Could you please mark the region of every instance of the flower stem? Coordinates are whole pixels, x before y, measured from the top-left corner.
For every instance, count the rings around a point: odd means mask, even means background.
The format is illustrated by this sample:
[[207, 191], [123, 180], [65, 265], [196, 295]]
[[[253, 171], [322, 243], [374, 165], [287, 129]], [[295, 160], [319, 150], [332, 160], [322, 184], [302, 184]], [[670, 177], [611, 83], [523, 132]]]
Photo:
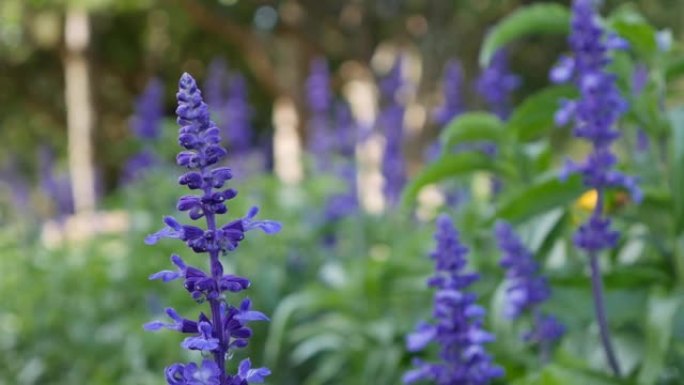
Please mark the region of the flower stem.
[[[589, 253], [593, 299], [595, 312], [599, 328], [599, 333], [606, 357], [611, 370], [616, 377], [621, 377], [621, 372], [613, 347], [605, 311], [603, 296], [603, 285], [602, 278], [598, 256], [596, 251], [590, 251]], [[597, 188], [597, 201], [592, 215], [600, 217], [603, 213], [604, 199], [604, 190], [601, 188]]]
[[593, 252], [589, 254], [590, 261], [592, 288], [595, 312], [599, 328], [600, 337], [608, 363], [613, 373], [616, 377], [621, 377], [621, 372], [612, 344], [604, 307], [603, 294], [603, 286], [599, 263], [596, 253]]
[[[227, 349], [225, 345], [225, 339], [221, 314], [221, 298], [209, 298], [213, 328], [213, 332], [219, 341], [219, 347], [214, 353], [214, 358], [219, 369], [220, 377], [219, 383], [223, 384], [227, 381], [225, 367], [225, 354]], [[213, 249], [209, 252], [210, 258], [211, 274], [217, 284], [223, 273], [219, 256], [219, 251]], [[212, 232], [216, 232], [216, 223], [214, 213], [210, 212], [206, 212], [205, 216], [208, 230]], [[205, 190], [205, 196], [211, 195], [211, 186]], [[204, 169], [201, 173], [204, 174]]]

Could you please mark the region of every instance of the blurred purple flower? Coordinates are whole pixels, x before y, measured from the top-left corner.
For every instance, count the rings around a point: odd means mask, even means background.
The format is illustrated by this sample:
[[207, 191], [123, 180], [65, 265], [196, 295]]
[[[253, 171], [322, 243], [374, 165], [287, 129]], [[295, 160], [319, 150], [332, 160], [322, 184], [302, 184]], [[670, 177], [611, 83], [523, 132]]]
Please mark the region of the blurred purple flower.
[[204, 88], [207, 102], [210, 107], [212, 113], [219, 115], [222, 108], [226, 102], [227, 97], [226, 92], [226, 87], [228, 79], [227, 66], [225, 60], [217, 56], [216, 58], [212, 59], [207, 69], [207, 74], [204, 83]]
[[380, 82], [380, 88], [383, 106], [377, 119], [377, 125], [385, 134], [385, 145], [381, 168], [384, 179], [383, 191], [389, 206], [394, 206], [398, 201], [406, 181], [405, 161], [403, 152], [404, 130], [404, 119], [405, 107], [400, 103], [399, 92], [405, 87], [402, 75], [405, 58], [399, 56], [388, 74]]
[[510, 113], [510, 103], [511, 93], [520, 87], [520, 78], [516, 75], [510, 72], [508, 61], [508, 54], [504, 49], [500, 49], [494, 55], [489, 66], [483, 71], [476, 84], [476, 90], [484, 99], [490, 109], [502, 120], [506, 120]]
[[39, 147], [38, 161], [40, 177], [40, 184], [43, 192], [53, 204], [56, 217], [64, 217], [74, 213], [74, 208], [73, 197], [71, 187], [71, 181], [68, 173], [57, 174], [55, 171], [55, 154], [51, 148], [43, 145]]
[[414, 332], [407, 336], [407, 349], [412, 352], [421, 351], [432, 341], [440, 345], [439, 356], [442, 362], [434, 363], [414, 359], [414, 368], [403, 375], [403, 382], [407, 384], [426, 379], [440, 385], [462, 384], [467, 385], [485, 385], [503, 375], [503, 369], [495, 365], [492, 358], [485, 349], [484, 344], [493, 342], [496, 338], [482, 328], [485, 309], [476, 303], [477, 296], [465, 289], [480, 278], [477, 274], [462, 272], [467, 263], [466, 256], [469, 250], [460, 243], [459, 236], [449, 217], [445, 215], [437, 217], [435, 239], [437, 244], [434, 252], [430, 255], [435, 262], [436, 274], [428, 280], [428, 285], [437, 289], [434, 298], [434, 324], [420, 323]]
[[228, 139], [228, 143], [234, 148], [233, 152], [239, 154], [243, 154], [251, 148], [252, 144], [252, 128], [250, 123], [253, 113], [252, 109], [248, 101], [246, 78], [238, 72], [231, 76], [227, 99], [224, 110], [223, 108], [222, 125], [225, 131], [225, 135]]
[[306, 93], [309, 109], [315, 114], [327, 115], [331, 109], [332, 97], [332, 92], [330, 88], [330, 73], [327, 61], [324, 57], [317, 57], [312, 60], [310, 66], [310, 74], [306, 81]]
[[137, 99], [134, 110], [134, 115], [131, 121], [131, 130], [136, 137], [144, 141], [153, 141], [159, 138], [161, 131], [161, 121], [164, 113], [163, 109], [164, 89], [163, 84], [159, 78], [152, 78], [148, 83], [144, 91]]
[[[17, 155], [11, 153], [7, 162], [5, 163], [0, 171], [0, 188], [4, 184], [9, 193], [10, 206], [13, 210], [13, 212], [22, 216], [30, 212], [33, 208], [30, 201], [31, 199], [31, 190], [29, 185], [26, 180], [19, 171]], [[43, 192], [49, 193], [47, 190]]]
[[153, 142], [160, 137], [162, 128], [164, 89], [163, 84], [158, 78], [154, 78], [149, 81], [147, 86], [143, 93], [138, 97], [134, 110], [134, 115], [131, 119], [130, 127], [133, 133], [142, 144], [142, 150], [128, 159], [122, 172], [122, 182], [129, 183], [141, 178], [147, 170], [158, 163], [158, 158], [151, 148]]
[[387, 107], [383, 110], [379, 118], [379, 124], [385, 134], [385, 146], [382, 161], [382, 172], [384, 179], [383, 191], [386, 199], [390, 206], [395, 205], [398, 201], [406, 181], [405, 161], [403, 151], [404, 126], [403, 128], [404, 110], [402, 106], [395, 104]]
[[636, 96], [641, 94], [648, 82], [649, 72], [648, 67], [642, 63], [638, 63], [635, 67], [634, 71], [632, 75], [632, 94]]
[[640, 128], [637, 129], [636, 150], [639, 152], [646, 152], [650, 146], [650, 140], [648, 135], [644, 129]]
[[433, 119], [437, 124], [442, 126], [447, 124], [455, 117], [463, 112], [465, 108], [462, 98], [463, 78], [463, 71], [460, 61], [453, 59], [447, 63], [444, 76], [443, 84], [443, 103], [433, 112]]
[[539, 274], [539, 267], [532, 254], [523, 244], [509, 223], [501, 221], [495, 225], [495, 234], [499, 249], [503, 252], [500, 264], [506, 271], [506, 298], [504, 314], [508, 319], [517, 319], [524, 313], [534, 314], [532, 329], [525, 334], [525, 339], [539, 344], [542, 350], [547, 352], [552, 344], [562, 337], [564, 328], [554, 317], [542, 314], [539, 308], [552, 294], [547, 280]]
[[312, 60], [310, 68], [310, 74], [306, 81], [306, 98], [310, 112], [310, 117], [308, 123], [308, 127], [309, 137], [308, 146], [319, 171], [325, 171], [329, 169], [331, 165], [330, 151], [334, 145], [331, 129], [331, 113], [332, 93], [330, 87], [330, 74], [327, 61], [323, 57], [319, 57]]

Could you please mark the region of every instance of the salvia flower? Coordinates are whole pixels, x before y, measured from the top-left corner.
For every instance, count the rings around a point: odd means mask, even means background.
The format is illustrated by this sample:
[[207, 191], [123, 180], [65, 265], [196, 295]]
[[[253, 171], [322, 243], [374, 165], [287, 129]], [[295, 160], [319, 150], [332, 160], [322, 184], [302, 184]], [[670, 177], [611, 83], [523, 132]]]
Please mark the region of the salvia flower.
[[[619, 38], [605, 34], [598, 20], [590, 0], [576, 0], [573, 4], [572, 31], [569, 40], [574, 53], [573, 57], [565, 56], [552, 72], [552, 81], [573, 81], [581, 93], [578, 100], [564, 100], [555, 118], [558, 124], [573, 122], [573, 135], [591, 142], [593, 150], [582, 164], [568, 161], [563, 176], [573, 173], [582, 174], [585, 185], [600, 192], [611, 187], [621, 187], [630, 191], [633, 199], [638, 202], [642, 197], [642, 193], [634, 178], [613, 169], [618, 160], [609, 147], [621, 135], [615, 127], [620, 117], [626, 110], [627, 104], [620, 94], [613, 74], [607, 72], [606, 67], [610, 62], [609, 51], [611, 47], [625, 47]], [[592, 218], [580, 229], [575, 242], [582, 248], [594, 251], [613, 246], [616, 240], [616, 235], [609, 231], [610, 220], [601, 216], [602, 205], [597, 203], [597, 209]]]
[[463, 72], [461, 64], [458, 60], [452, 59], [447, 63], [443, 81], [443, 103], [434, 111], [433, 120], [439, 125], [445, 125], [450, 122], [453, 118], [462, 113], [465, 109], [462, 98], [463, 76]]
[[163, 84], [159, 78], [153, 78], [148, 83], [143, 93], [138, 98], [135, 105], [134, 114], [131, 123], [131, 128], [136, 137], [142, 140], [154, 140], [158, 139], [161, 133], [161, 120], [163, 116], [163, 110], [164, 88]]
[[562, 176], [574, 173], [580, 174], [586, 186], [596, 191], [597, 201], [589, 219], [580, 226], [574, 237], [574, 244], [589, 255], [595, 308], [601, 338], [608, 362], [614, 374], [619, 375], [620, 369], [612, 347], [603, 304], [603, 293], [598, 256], [598, 252], [615, 246], [620, 234], [611, 228], [611, 221], [603, 212], [605, 189], [619, 187], [627, 189], [635, 202], [642, 200], [642, 193], [634, 178], [614, 169], [618, 159], [611, 150], [612, 143], [619, 138], [620, 133], [615, 127], [620, 117], [627, 110], [627, 104], [620, 94], [616, 84], [615, 75], [607, 72], [606, 67], [611, 61], [609, 54], [612, 49], [624, 49], [628, 46], [624, 40], [613, 34], [605, 33], [594, 8], [592, 0], [574, 0], [572, 7], [571, 32], [568, 40], [574, 55], [563, 57], [551, 73], [551, 79], [556, 82], [573, 82], [581, 94], [577, 100], [563, 100], [556, 116], [556, 123], [560, 125], [572, 123], [574, 135], [591, 143], [592, 151], [583, 163], [568, 161]]
[[226, 86], [228, 79], [227, 65], [225, 59], [217, 57], [212, 59], [207, 68], [207, 73], [204, 84], [205, 96], [212, 113], [219, 115], [221, 109], [225, 102], [227, 97], [226, 92]]
[[516, 75], [510, 72], [508, 61], [508, 53], [503, 49], [501, 49], [493, 55], [490, 65], [486, 68], [478, 79], [476, 85], [477, 92], [483, 97], [488, 106], [497, 116], [503, 120], [507, 119], [510, 113], [510, 100], [512, 92], [516, 90], [520, 85], [520, 78]]
[[247, 278], [225, 273], [219, 257], [236, 249], [249, 230], [259, 229], [268, 234], [279, 232], [280, 224], [272, 221], [254, 219], [259, 209], [253, 208], [243, 217], [221, 224], [219, 217], [227, 212], [227, 201], [235, 197], [238, 192], [224, 185], [233, 177], [230, 169], [216, 165], [228, 153], [221, 145], [220, 130], [209, 117], [209, 111], [193, 78], [185, 72], [179, 81], [177, 120], [180, 126], [178, 142], [185, 149], [177, 155], [177, 163], [189, 170], [179, 178], [179, 183], [199, 193], [180, 197], [177, 206], [178, 210], [188, 213], [191, 220], [204, 219], [205, 227], [183, 224], [171, 216], [165, 217], [166, 227], [146, 238], [146, 243], [153, 244], [163, 238], [180, 239], [195, 253], [208, 255], [210, 271], [188, 264], [177, 254], [170, 258], [176, 270], [164, 270], [151, 275], [150, 279], [158, 279], [166, 282], [182, 279], [185, 288], [193, 299], [199, 303], [209, 302], [209, 313], [201, 312], [196, 319], [185, 318], [172, 308], [167, 308], [166, 313], [172, 322], [153, 321], [144, 326], [148, 330], [171, 329], [187, 335], [181, 344], [184, 349], [202, 352], [203, 358], [202, 365], [177, 363], [166, 368], [166, 377], [168, 385], [242, 385], [261, 382], [270, 372], [265, 368], [252, 369], [249, 359], [243, 360], [238, 367], [237, 374], [229, 374], [226, 368], [226, 360], [232, 357], [232, 351], [246, 346], [252, 333], [248, 322], [268, 320], [265, 314], [251, 309], [250, 299], [244, 299], [237, 308], [226, 301], [226, 294], [243, 291], [251, 285]]
[[135, 104], [134, 111], [134, 115], [131, 119], [130, 126], [132, 132], [141, 143], [143, 148], [129, 159], [124, 167], [123, 174], [123, 180], [129, 182], [138, 179], [145, 171], [158, 162], [158, 158], [150, 146], [161, 136], [162, 120], [164, 113], [163, 109], [164, 89], [162, 82], [157, 78], [153, 78], [148, 83], [145, 90], [138, 98]]
[[435, 238], [437, 246], [430, 256], [435, 262], [436, 273], [428, 281], [428, 285], [435, 288], [433, 317], [434, 323], [420, 323], [414, 332], [407, 337], [407, 349], [413, 352], [423, 350], [429, 343], [434, 342], [440, 345], [439, 354], [440, 362], [432, 363], [419, 360], [414, 361], [415, 368], [406, 373], [403, 378], [404, 383], [411, 383], [422, 380], [428, 380], [440, 385], [487, 385], [494, 379], [503, 375], [503, 369], [495, 365], [492, 358], [485, 349], [484, 344], [494, 342], [494, 336], [483, 329], [484, 309], [476, 303], [477, 298], [475, 294], [466, 290], [473, 283], [480, 278], [477, 274], [464, 272], [467, 263], [466, 256], [469, 250], [460, 243], [459, 236], [449, 217], [444, 214], [437, 218]]
[[389, 73], [380, 82], [380, 89], [383, 102], [383, 106], [376, 123], [385, 135], [385, 146], [383, 154], [381, 171], [384, 178], [383, 192], [386, 200], [391, 207], [398, 202], [402, 190], [406, 182], [406, 167], [403, 152], [404, 128], [404, 117], [405, 109], [399, 98], [400, 91], [405, 87], [402, 72], [404, 64], [404, 58], [400, 56], [395, 62]]
[[236, 152], [243, 153], [251, 148], [252, 142], [252, 135], [251, 120], [253, 112], [248, 101], [246, 78], [241, 73], [236, 73], [231, 76], [225, 108], [222, 110], [223, 114], [222, 119], [225, 135], [228, 139], [228, 143], [235, 148]]
[[356, 178], [357, 174], [354, 155], [355, 153], [357, 126], [354, 120], [348, 105], [344, 103], [338, 103], [335, 110], [336, 136], [336, 151], [340, 158], [338, 163], [335, 168], [335, 172], [340, 179], [346, 183], [346, 191], [333, 195], [328, 201], [325, 211], [327, 220], [336, 220], [355, 212], [358, 208], [357, 185]]
[[542, 313], [539, 306], [551, 296], [550, 287], [546, 278], [540, 275], [538, 263], [534, 260], [531, 252], [527, 249], [509, 224], [500, 220], [495, 227], [495, 234], [499, 248], [502, 252], [502, 257], [499, 265], [506, 270], [506, 299], [504, 311], [504, 316], [509, 319], [514, 320], [526, 313], [533, 314], [533, 328], [524, 334], [524, 339], [528, 341], [538, 343], [543, 351], [548, 351], [549, 346], [562, 337], [564, 330], [563, 326], [553, 317]]
[[323, 58], [315, 58], [311, 63], [311, 71], [309, 76], [306, 81], [306, 97], [310, 112], [310, 116], [308, 124], [309, 132], [309, 148], [318, 166], [319, 170], [326, 170], [330, 165], [329, 152], [333, 144], [330, 127], [331, 114], [332, 92], [330, 86], [330, 74], [327, 61]]

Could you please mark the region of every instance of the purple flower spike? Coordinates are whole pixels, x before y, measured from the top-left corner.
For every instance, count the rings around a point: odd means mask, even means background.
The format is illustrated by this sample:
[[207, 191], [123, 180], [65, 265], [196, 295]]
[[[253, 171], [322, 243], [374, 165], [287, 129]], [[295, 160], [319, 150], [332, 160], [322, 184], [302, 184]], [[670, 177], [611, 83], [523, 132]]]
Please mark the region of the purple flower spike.
[[508, 54], [503, 48], [495, 53], [489, 67], [484, 70], [477, 82], [476, 87], [477, 91], [484, 99], [491, 110], [502, 120], [506, 120], [510, 112], [510, 101], [511, 93], [520, 87], [520, 78], [516, 75], [510, 72], [508, 64]]
[[245, 78], [241, 73], [236, 73], [231, 76], [226, 104], [223, 110], [223, 126], [225, 130], [228, 143], [235, 148], [238, 153], [245, 153], [251, 148], [253, 135], [252, 134], [251, 120], [253, 115], [253, 111], [249, 104], [247, 90], [247, 83]]
[[218, 57], [212, 59], [207, 68], [207, 75], [204, 84], [204, 88], [206, 95], [206, 99], [212, 109], [212, 112], [217, 113], [226, 101], [226, 86], [228, 75], [226, 70], [227, 66], [226, 61], [222, 58]]
[[[591, 143], [593, 150], [583, 163], [567, 162], [561, 176], [577, 173], [581, 175], [586, 186], [597, 192], [597, 203], [588, 221], [580, 226], [574, 237], [575, 246], [589, 254], [595, 310], [601, 338], [608, 363], [614, 375], [620, 376], [620, 368], [612, 346], [603, 303], [603, 291], [598, 256], [601, 251], [614, 247], [620, 234], [610, 228], [611, 221], [603, 212], [605, 189], [618, 187], [628, 190], [636, 203], [642, 199], [642, 193], [635, 178], [626, 175], [614, 169], [617, 159], [611, 150], [612, 143], [620, 137], [620, 131], [615, 128], [621, 116], [627, 109], [627, 104], [620, 94], [615, 76], [607, 71], [606, 67], [611, 62], [610, 49], [627, 49], [627, 43], [615, 35], [606, 34], [594, 9], [593, 0], [574, 0], [572, 7], [571, 31], [569, 42], [574, 54], [571, 58], [565, 57], [551, 74], [559, 72], [559, 68], [569, 68], [567, 77], [561, 80], [572, 81], [580, 93], [580, 98], [571, 102], [565, 101], [561, 111], [556, 115], [558, 123], [573, 123], [573, 135]], [[641, 91], [644, 75], [639, 74], [635, 80], [635, 91]]]
[[463, 112], [465, 108], [462, 98], [463, 76], [463, 71], [460, 61], [453, 59], [447, 63], [444, 76], [443, 87], [443, 102], [434, 112], [433, 118], [436, 123], [440, 125], [446, 125], [455, 117]]
[[503, 369], [495, 365], [492, 358], [485, 350], [484, 344], [494, 342], [494, 336], [483, 329], [484, 308], [476, 304], [476, 295], [464, 290], [479, 278], [476, 274], [462, 272], [467, 263], [465, 258], [469, 250], [460, 243], [458, 234], [449, 217], [441, 214], [437, 219], [437, 230], [435, 235], [436, 249], [430, 256], [435, 261], [436, 273], [428, 282], [429, 286], [437, 288], [434, 299], [434, 324], [421, 322], [413, 333], [407, 337], [407, 348], [411, 351], [423, 350], [429, 343], [435, 342], [440, 345], [439, 356], [442, 362], [432, 363], [414, 360], [415, 369], [408, 371], [402, 381], [406, 384], [428, 379], [438, 385], [462, 384], [467, 385], [485, 385], [503, 375]]
[[405, 86], [402, 74], [405, 59], [399, 55], [388, 75], [380, 81], [380, 89], [384, 105], [377, 119], [377, 126], [385, 133], [385, 145], [381, 169], [384, 179], [383, 191], [389, 206], [394, 206], [398, 201], [406, 181], [406, 167], [403, 153], [404, 131], [404, 117], [405, 109], [399, 99], [399, 93]]
[[270, 235], [280, 231], [280, 224], [274, 221], [254, 219], [259, 208], [253, 207], [244, 217], [220, 223], [220, 215], [228, 213], [227, 203], [237, 195], [237, 190], [225, 186], [232, 178], [232, 172], [229, 168], [216, 166], [228, 153], [221, 145], [220, 130], [210, 118], [208, 106], [204, 102], [195, 80], [186, 72], [181, 78], [179, 84], [177, 112], [179, 128], [178, 143], [183, 149], [177, 157], [178, 164], [188, 169], [177, 181], [197, 193], [180, 197], [177, 203], [177, 209], [188, 214], [190, 220], [204, 220], [205, 228], [183, 224], [170, 215], [164, 218], [165, 227], [145, 239], [146, 244], [153, 244], [164, 238], [182, 240], [194, 253], [208, 254], [209, 271], [186, 264], [177, 254], [170, 257], [177, 270], [164, 270], [151, 275], [149, 279], [159, 279], [166, 282], [182, 278], [186, 290], [195, 301], [209, 304], [210, 312], [208, 316], [201, 312], [196, 322], [183, 318], [173, 308], [166, 309], [172, 323], [154, 321], [144, 325], [147, 330], [169, 329], [192, 335], [185, 338], [181, 345], [185, 349], [202, 352], [214, 360], [204, 359], [200, 367], [196, 363], [170, 365], [166, 370], [167, 383], [171, 385], [225, 385], [234, 384], [236, 378], [244, 383], [261, 381], [269, 370], [263, 368], [253, 370], [240, 368], [237, 376], [226, 373], [226, 360], [232, 358], [232, 351], [247, 346], [252, 333], [247, 322], [269, 320], [264, 314], [250, 309], [252, 303], [245, 299], [238, 308], [227, 303], [227, 294], [246, 290], [251, 284], [247, 278], [225, 273], [220, 257], [236, 249], [248, 231], [258, 229]]
[[135, 107], [135, 114], [131, 122], [131, 128], [136, 137], [143, 140], [157, 140], [161, 134], [161, 120], [163, 116], [163, 110], [164, 88], [163, 83], [157, 78], [153, 78], [148, 83], [144, 91], [137, 100]]
[[546, 279], [539, 274], [539, 268], [530, 251], [526, 248], [508, 223], [502, 221], [495, 224], [495, 235], [502, 253], [500, 264], [506, 271], [506, 300], [504, 315], [509, 319], [517, 319], [524, 313], [534, 314], [533, 329], [525, 333], [524, 340], [539, 344], [543, 357], [547, 357], [552, 344], [562, 337], [564, 328], [555, 318], [541, 313], [538, 307], [550, 297], [551, 291]]
[[143, 145], [143, 149], [129, 159], [124, 167], [122, 180], [125, 182], [131, 182], [141, 177], [147, 170], [158, 162], [158, 158], [151, 148], [152, 143], [160, 137], [161, 133], [162, 120], [164, 113], [164, 90], [163, 83], [158, 78], [153, 78], [148, 83], [146, 88], [136, 101], [134, 108], [134, 114], [130, 121], [130, 129], [135, 136]]
[[308, 146], [313, 156], [319, 171], [325, 171], [330, 168], [331, 160], [329, 154], [334, 145], [334, 140], [332, 140], [331, 117], [332, 92], [330, 86], [330, 74], [327, 61], [324, 58], [320, 57], [312, 60], [310, 67], [310, 74], [306, 82], [306, 94], [308, 106], [311, 114], [308, 122], [309, 138]]

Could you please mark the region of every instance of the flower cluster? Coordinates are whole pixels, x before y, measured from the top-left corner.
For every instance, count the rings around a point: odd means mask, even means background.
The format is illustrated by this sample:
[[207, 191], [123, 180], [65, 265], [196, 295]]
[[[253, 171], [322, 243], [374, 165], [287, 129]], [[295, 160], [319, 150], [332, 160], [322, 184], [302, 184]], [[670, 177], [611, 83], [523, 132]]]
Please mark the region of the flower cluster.
[[330, 74], [327, 61], [323, 58], [316, 58], [311, 63], [311, 71], [306, 83], [306, 94], [309, 108], [311, 113], [308, 126], [310, 131], [309, 144], [309, 148], [318, 166], [319, 170], [326, 170], [330, 165], [329, 152], [332, 146], [330, 134], [330, 115], [332, 99], [332, 93], [330, 87]]
[[571, 31], [569, 42], [574, 55], [562, 57], [550, 73], [552, 81], [559, 82], [572, 81], [579, 90], [580, 96], [577, 100], [563, 100], [555, 118], [558, 126], [573, 122], [573, 135], [591, 142], [592, 151], [583, 163], [568, 161], [562, 176], [577, 173], [582, 176], [584, 184], [596, 192], [596, 203], [589, 219], [579, 227], [574, 237], [574, 244], [589, 256], [595, 310], [600, 335], [608, 363], [616, 376], [620, 376], [620, 367], [613, 349], [603, 302], [603, 290], [598, 253], [602, 250], [615, 247], [620, 234], [611, 228], [611, 220], [604, 213], [604, 195], [607, 188], [621, 187], [629, 191], [634, 201], [639, 202], [643, 197], [635, 179], [614, 169], [618, 159], [611, 150], [611, 144], [619, 138], [620, 133], [615, 127], [620, 117], [628, 108], [617, 87], [615, 75], [608, 73], [606, 67], [611, 61], [609, 53], [612, 49], [624, 49], [628, 47], [628, 43], [616, 35], [605, 33], [594, 9], [592, 0], [574, 0], [572, 7]]
[[398, 99], [404, 86], [402, 75], [404, 64], [404, 57], [399, 57], [395, 62], [389, 73], [380, 81], [380, 90], [384, 101], [384, 105], [378, 117], [378, 125], [385, 133], [385, 145], [382, 162], [382, 174], [384, 178], [383, 191], [387, 201], [391, 206], [398, 202], [402, 189], [406, 182], [406, 169], [403, 151], [404, 127], [404, 115], [405, 109]]
[[226, 98], [226, 86], [228, 79], [227, 65], [225, 60], [219, 56], [211, 60], [206, 71], [206, 75], [203, 87], [204, 91], [204, 97], [210, 107], [210, 112], [216, 115], [220, 115], [219, 113], [225, 102]]
[[539, 267], [531, 253], [523, 244], [509, 223], [501, 221], [495, 225], [495, 235], [503, 255], [499, 265], [506, 270], [506, 301], [503, 315], [509, 319], [517, 319], [524, 313], [532, 313], [534, 317], [532, 329], [523, 337], [530, 342], [538, 343], [543, 350], [547, 350], [550, 345], [562, 337], [564, 333], [564, 328], [555, 317], [542, 313], [538, 307], [551, 296], [551, 291], [547, 280], [539, 274]]
[[161, 133], [161, 123], [164, 112], [163, 109], [163, 100], [164, 88], [162, 82], [158, 79], [154, 78], [148, 82], [145, 90], [138, 98], [135, 104], [133, 117], [130, 124], [132, 133], [143, 143], [143, 148], [141, 151], [130, 158], [124, 168], [123, 174], [125, 181], [132, 181], [139, 177], [142, 172], [152, 166], [157, 162], [157, 157], [150, 147], [153, 142], [158, 139]]
[[[322, 58], [315, 58], [311, 64], [311, 72], [306, 82], [307, 98], [311, 116], [309, 121], [310, 135], [309, 147], [314, 157], [318, 170], [336, 175], [345, 182], [347, 186], [346, 191], [335, 194], [328, 198], [323, 214], [323, 219], [328, 223], [336, 221], [357, 210], [358, 204], [356, 193], [356, 170], [354, 161], [357, 127], [348, 104], [341, 102], [335, 102], [330, 85], [330, 72], [326, 60]], [[334, 244], [335, 238], [332, 234], [324, 241], [329, 245]], [[339, 159], [334, 158], [339, 155]]]
[[231, 146], [233, 146], [238, 153], [243, 153], [251, 148], [252, 142], [252, 129], [250, 123], [253, 112], [248, 101], [247, 86], [245, 77], [239, 73], [235, 73], [230, 78], [227, 99], [225, 103], [225, 108], [222, 109], [222, 119], [225, 135]]
[[463, 85], [463, 72], [461, 64], [458, 60], [452, 59], [446, 65], [443, 83], [443, 102], [434, 112], [433, 118], [435, 122], [440, 125], [445, 125], [451, 121], [454, 117], [462, 113], [465, 109], [461, 93]]
[[442, 215], [437, 218], [435, 239], [437, 243], [435, 251], [430, 255], [436, 265], [436, 274], [428, 280], [428, 285], [437, 289], [434, 298], [434, 324], [421, 323], [407, 339], [407, 349], [414, 352], [424, 349], [431, 341], [440, 344], [440, 363], [431, 363], [418, 360], [414, 362], [416, 368], [406, 373], [403, 378], [404, 383], [411, 383], [421, 380], [429, 380], [439, 385], [486, 385], [493, 379], [503, 375], [503, 369], [494, 364], [492, 358], [485, 350], [484, 344], [494, 341], [494, 336], [483, 329], [484, 309], [476, 303], [476, 294], [464, 290], [480, 277], [474, 273], [466, 273], [462, 271], [467, 263], [466, 256], [469, 250], [461, 244], [457, 232], [448, 216]]
[[596, 190], [600, 197], [594, 213], [587, 223], [583, 224], [576, 235], [575, 242], [579, 248], [592, 252], [597, 252], [605, 248], [614, 247], [619, 235], [610, 229], [610, 219], [602, 216], [602, 196], [605, 189], [611, 187], [622, 187], [630, 191], [633, 199], [638, 202], [643, 196], [634, 178], [613, 169], [618, 160], [609, 147], [621, 135], [615, 126], [627, 107], [626, 101], [622, 98], [616, 84], [615, 76], [606, 71], [606, 66], [610, 62], [609, 51], [616, 48], [623, 49], [627, 43], [617, 36], [605, 34], [594, 11], [591, 0], [576, 0], [573, 4], [572, 31], [568, 41], [575, 55], [562, 57], [558, 64], [552, 69], [551, 79], [556, 82], [573, 81], [580, 91], [580, 97], [576, 100], [563, 100], [561, 108], [556, 112], [556, 124], [563, 125], [573, 121], [573, 134], [592, 143], [593, 150], [583, 164], [568, 161], [563, 176], [573, 173], [581, 173], [585, 185]]
[[511, 93], [520, 86], [520, 78], [509, 71], [508, 56], [506, 51], [502, 49], [495, 53], [488, 68], [486, 68], [479, 78], [476, 84], [477, 91], [484, 99], [489, 107], [499, 118], [503, 120], [507, 119], [510, 112], [510, 101]]
[[336, 221], [354, 212], [358, 209], [358, 203], [355, 160], [354, 160], [356, 140], [357, 125], [352, 116], [349, 106], [345, 103], [337, 103], [335, 110], [335, 129], [336, 149], [341, 157], [341, 161], [337, 166], [335, 172], [346, 185], [346, 190], [330, 197], [327, 202], [324, 210], [324, 214], [327, 221]]
[[242, 385], [259, 382], [271, 372], [265, 368], [252, 369], [248, 358], [240, 362], [237, 374], [228, 374], [226, 370], [226, 359], [231, 358], [233, 350], [246, 346], [252, 333], [247, 324], [251, 321], [267, 320], [266, 315], [251, 309], [251, 303], [247, 298], [237, 307], [229, 304], [225, 299], [226, 292], [239, 292], [248, 288], [251, 282], [246, 278], [225, 273], [219, 257], [236, 248], [249, 230], [259, 229], [270, 235], [280, 230], [280, 223], [266, 220], [259, 221], [254, 219], [258, 210], [254, 208], [245, 216], [222, 225], [218, 224], [218, 216], [227, 212], [226, 202], [236, 196], [237, 191], [223, 186], [233, 177], [229, 168], [214, 166], [228, 153], [220, 144], [219, 128], [210, 120], [209, 111], [193, 78], [185, 72], [179, 81], [177, 120], [180, 126], [178, 142], [185, 149], [177, 155], [177, 164], [190, 170], [179, 178], [179, 184], [198, 191], [200, 195], [187, 195], [180, 198], [177, 205], [178, 210], [187, 212], [191, 220], [205, 219], [206, 228], [182, 224], [173, 217], [165, 217], [166, 227], [146, 238], [146, 243], [153, 244], [162, 238], [180, 239], [195, 252], [208, 254], [210, 268], [209, 272], [188, 264], [176, 254], [170, 257], [177, 270], [165, 270], [151, 275], [149, 279], [159, 279], [165, 282], [183, 278], [185, 288], [198, 303], [209, 302], [210, 314], [200, 313], [197, 319], [189, 319], [181, 316], [172, 308], [167, 308], [166, 312], [171, 322], [152, 321], [144, 326], [148, 330], [170, 329], [189, 335], [180, 345], [186, 349], [202, 352], [204, 358], [201, 365], [176, 363], [166, 368], [166, 378], [169, 385]]
[[208, 68], [205, 84], [206, 98], [210, 106], [211, 113], [216, 117], [224, 140], [234, 148], [234, 155], [243, 155], [250, 150], [252, 143], [252, 132], [250, 124], [253, 113], [248, 101], [246, 81], [243, 75], [238, 72], [227, 72], [225, 61], [219, 57], [211, 61]]
[[132, 120], [131, 125], [132, 130], [136, 137], [145, 140], [154, 140], [158, 139], [161, 133], [161, 119], [163, 115], [164, 86], [159, 78], [153, 78], [148, 83], [144, 91], [137, 100], [135, 106], [135, 114]]

